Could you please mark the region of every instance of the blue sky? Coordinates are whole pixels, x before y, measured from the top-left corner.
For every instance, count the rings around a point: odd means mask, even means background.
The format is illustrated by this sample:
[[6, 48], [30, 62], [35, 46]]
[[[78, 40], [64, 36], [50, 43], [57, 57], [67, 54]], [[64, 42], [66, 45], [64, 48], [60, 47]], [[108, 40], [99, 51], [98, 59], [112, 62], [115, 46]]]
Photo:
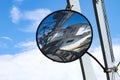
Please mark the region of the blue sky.
[[[8, 1], [10, 0], [4, 1], [2, 0], [0, 10], [3, 13], [0, 13], [0, 26], [1, 24], [0, 31], [0, 45], [1, 51], [0, 49], [0, 54], [15, 54], [22, 50], [27, 47], [16, 47], [15, 45], [22, 42], [27, 41], [34, 41], [35, 39], [35, 32], [36, 28], [41, 20], [48, 14], [54, 11], [58, 10], [65, 9], [66, 5], [66, 1], [64, 0], [51, 0], [53, 1], [45, 0], [41, 1], [27, 0], [14, 0]], [[119, 4], [118, 5], [119, 1], [108, 1], [110, 2], [105, 2], [106, 9], [109, 23], [111, 34], [112, 38], [119, 38], [120, 36], [120, 32], [119, 28], [120, 24], [118, 24], [120, 20], [120, 15], [119, 17], [120, 12], [118, 8]], [[94, 33], [98, 32], [97, 31], [95, 19], [93, 11], [92, 2], [88, 0], [84, 1], [80, 0], [81, 6], [81, 10], [84, 15], [88, 18], [91, 23], [93, 27]], [[49, 11], [44, 15], [40, 15], [39, 9], [45, 9]], [[95, 39], [99, 38], [98, 37], [98, 34], [94, 34]], [[36, 15], [38, 15], [37, 17], [41, 16], [39, 17], [41, 18], [36, 18]], [[11, 39], [12, 40], [6, 39], [6, 38], [6, 37]], [[93, 39], [93, 43], [94, 45], [94, 41]], [[28, 17], [27, 15], [28, 13]], [[58, 3], [60, 4], [57, 4]], [[31, 15], [33, 16], [30, 16]]]
[[[38, 80], [43, 79], [43, 77], [46, 73], [50, 76], [49, 77], [44, 79], [45, 80], [49, 80], [49, 78], [53, 78], [53, 75], [48, 73], [50, 71], [47, 66], [49, 66], [55, 70], [54, 74], [58, 73], [59, 74], [60, 74], [58, 78], [54, 78], [54, 80], [74, 80], [79, 80], [79, 75], [77, 74], [73, 76], [72, 77], [70, 73], [70, 68], [72, 73], [80, 73], [76, 71], [78, 70], [72, 70], [73, 68], [75, 69], [77, 64], [73, 63], [72, 63], [74, 67], [72, 67], [69, 64], [65, 65], [57, 64], [53, 67], [54, 64], [41, 55], [36, 45], [35, 38], [36, 34], [36, 30], [41, 20], [46, 16], [52, 12], [58, 10], [65, 9], [66, 5], [66, 1], [64, 0], [1, 0], [0, 5], [0, 54], [0, 80], [36, 80], [29, 77], [32, 76]], [[105, 4], [107, 15], [108, 21], [109, 23], [111, 36], [115, 54], [116, 58], [116, 61], [120, 61], [119, 57], [120, 55], [120, 8], [119, 10], [120, 4], [120, 0], [115, 0], [117, 1], [111, 0], [105, 0]], [[102, 59], [99, 57], [100, 49], [100, 45], [99, 40], [96, 23], [94, 14], [93, 10], [92, 1], [90, 0], [80, 0], [81, 10], [83, 14], [87, 17], [91, 24], [93, 28], [94, 33], [92, 45], [89, 51], [93, 52], [94, 55], [100, 60]], [[58, 67], [61, 68], [58, 66], [64, 67], [64, 71], [62, 73], [62, 70], [58, 71], [58, 69], [54, 67]], [[41, 70], [46, 70], [45, 73], [41, 72], [40, 74]], [[71, 76], [71, 77], [70, 79], [67, 77], [66, 79], [66, 75], [67, 76]], [[97, 71], [100, 68], [98, 67]], [[15, 76], [17, 77], [15, 79], [14, 75]], [[38, 76], [41, 74], [42, 76]], [[97, 74], [100, 73], [99, 71]], [[48, 62], [48, 63], [45, 62], [49, 61]], [[66, 74], [63, 73], [67, 73], [68, 74]], [[62, 74], [64, 74], [64, 75], [60, 75]], [[97, 76], [97, 77], [101, 78], [98, 76]], [[18, 73], [15, 72], [17, 71]]]
[[[15, 54], [19, 52], [20, 50], [21, 52], [21, 48], [15, 47], [16, 44], [26, 41], [31, 41], [35, 40], [35, 32], [36, 28], [43, 17], [44, 17], [51, 12], [59, 9], [63, 9], [64, 8], [66, 3], [65, 2], [64, 0], [63, 1], [59, 1], [55, 0], [51, 1], [51, 3], [49, 3], [49, 0], [47, 1], [43, 0], [41, 3], [41, 1], [37, 1], [31, 0], [32, 1], [26, 0], [10, 0], [12, 1], [7, 0], [5, 1], [1, 1], [1, 5], [0, 10], [2, 13], [0, 13], [0, 17], [1, 17], [0, 21], [0, 25], [3, 25], [0, 28], [0, 55], [3, 54]], [[42, 13], [42, 10], [40, 9], [43, 9], [43, 12], [46, 12], [45, 15], [43, 13], [42, 15], [38, 13]], [[12, 40], [5, 39], [4, 37], [10, 38]], [[41, 16], [39, 17], [41, 18], [36, 18], [36, 15], [38, 15], [37, 17]], [[48, 10], [48, 12], [44, 10], [44, 9]], [[59, 2], [58, 3], [60, 4], [55, 4], [55, 3]], [[53, 7], [53, 6], [54, 3], [54, 6], [57, 6], [55, 7]], [[23, 18], [25, 17], [26, 15], [26, 18]], [[33, 19], [32, 19], [33, 17], [35, 18]], [[28, 13], [28, 17], [27, 15]], [[32, 16], [30, 15], [34, 15]], [[22, 15], [23, 17], [21, 17]], [[61, 5], [63, 6], [60, 6]], [[35, 17], [34, 16], [35, 15]]]

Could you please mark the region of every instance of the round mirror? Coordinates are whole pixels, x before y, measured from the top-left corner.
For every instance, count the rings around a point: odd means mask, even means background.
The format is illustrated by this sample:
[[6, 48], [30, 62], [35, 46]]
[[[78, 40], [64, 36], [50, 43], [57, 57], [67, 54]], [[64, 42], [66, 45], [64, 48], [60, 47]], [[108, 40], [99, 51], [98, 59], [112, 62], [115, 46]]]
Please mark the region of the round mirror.
[[87, 51], [91, 44], [92, 40], [92, 30], [91, 25], [87, 19], [86, 17], [79, 13], [74, 11], [68, 10], [61, 10], [54, 12], [50, 14], [42, 20], [42, 21], [38, 27], [36, 34], [36, 38], [37, 44], [42, 53], [47, 57], [52, 60], [59, 62], [70, 62], [75, 60], [81, 57]]

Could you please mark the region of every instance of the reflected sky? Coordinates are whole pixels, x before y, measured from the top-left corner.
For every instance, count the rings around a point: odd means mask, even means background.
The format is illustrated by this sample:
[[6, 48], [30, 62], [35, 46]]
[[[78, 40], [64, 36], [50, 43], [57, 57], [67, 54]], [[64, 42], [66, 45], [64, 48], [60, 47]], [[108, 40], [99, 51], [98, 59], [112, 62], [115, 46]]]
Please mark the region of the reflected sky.
[[[56, 12], [48, 16], [42, 21], [41, 25], [39, 25], [38, 33], [40, 37], [41, 36], [42, 36], [46, 33], [52, 30], [54, 27], [56, 23], [55, 19], [53, 19], [53, 17]], [[73, 12], [73, 14], [61, 27], [61, 28], [65, 28], [72, 25], [80, 23], [87, 23], [89, 22], [85, 19], [87, 18], [85, 18], [81, 15], [75, 12]], [[58, 11], [57, 13], [58, 13], [62, 11]], [[71, 12], [71, 11], [70, 10], [70, 12]]]
[[68, 21], [66, 21], [66, 23], [61, 27], [68, 27], [68, 26], [80, 23], [88, 23], [88, 22], [84, 17], [77, 13], [74, 13]]
[[39, 34], [43, 35], [45, 30], [46, 33], [47, 32], [53, 28], [56, 23], [56, 22], [53, 18], [53, 14], [48, 16], [42, 21], [42, 22], [39, 26], [38, 34]]

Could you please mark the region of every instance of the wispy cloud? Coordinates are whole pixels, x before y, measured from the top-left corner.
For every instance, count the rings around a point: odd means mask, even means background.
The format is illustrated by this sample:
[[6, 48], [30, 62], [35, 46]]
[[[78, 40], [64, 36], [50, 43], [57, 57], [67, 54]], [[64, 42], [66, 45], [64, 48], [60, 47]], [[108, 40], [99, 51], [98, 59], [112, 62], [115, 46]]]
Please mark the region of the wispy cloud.
[[10, 11], [11, 15], [12, 21], [14, 23], [20, 22], [19, 21], [22, 16], [22, 15], [18, 7], [14, 6], [13, 5], [11, 12]]
[[13, 41], [13, 39], [7, 36], [1, 36], [0, 39], [5, 39], [6, 40]]
[[36, 42], [34, 41], [23, 41], [25, 42], [21, 42], [15, 45], [14, 47], [19, 48], [21, 48], [22, 51], [30, 50], [38, 48], [37, 47]]
[[25, 0], [14, 0], [17, 2], [23, 2]]
[[37, 10], [29, 11], [25, 11], [24, 14], [24, 19], [32, 22], [27, 26], [25, 27], [27, 28], [22, 30], [24, 31], [31, 32], [35, 32], [39, 24], [45, 16], [46, 16], [50, 13], [52, 12], [48, 9], [35, 9]]
[[10, 37], [6, 36], [0, 36], [0, 48], [8, 48], [8, 42], [10, 43], [14, 40]]
[[27, 25], [28, 26], [22, 25], [26, 27], [23, 29], [21, 28], [22, 31], [31, 32], [35, 32], [37, 27], [38, 27], [38, 26], [40, 22], [44, 17], [50, 13], [52, 12], [48, 9], [44, 9], [42, 8], [29, 11], [28, 10], [24, 11], [21, 11], [18, 7], [14, 6], [13, 7], [11, 11], [12, 22], [15, 23], [19, 22], [21, 20], [31, 22]]
[[32, 11], [25, 11], [24, 14], [24, 18], [28, 20], [35, 20], [36, 21], [41, 20], [52, 11], [48, 10], [50, 9], [36, 9]]

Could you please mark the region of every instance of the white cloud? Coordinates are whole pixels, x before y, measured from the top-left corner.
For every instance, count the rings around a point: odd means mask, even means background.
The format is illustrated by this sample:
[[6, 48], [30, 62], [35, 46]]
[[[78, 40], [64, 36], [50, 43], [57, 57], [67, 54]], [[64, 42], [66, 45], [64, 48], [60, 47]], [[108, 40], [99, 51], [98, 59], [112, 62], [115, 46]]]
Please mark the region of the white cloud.
[[[42, 54], [40, 52], [38, 49], [33, 49], [28, 51], [27, 51], [14, 55], [6, 55], [0, 56], [0, 80], [82, 80], [81, 72], [79, 64], [79, 61], [76, 61], [69, 63], [64, 64], [55, 62], [52, 61], [47, 58]], [[97, 75], [98, 80], [105, 80], [105, 72], [104, 74], [102, 70], [98, 65], [97, 63], [92, 60], [95, 72], [96, 72], [96, 77]], [[101, 54], [100, 47], [96, 47], [93, 52], [92, 50], [91, 53], [96, 56], [96, 58], [100, 60], [103, 57], [99, 54]], [[117, 45], [114, 45], [114, 49], [116, 53], [115, 54], [116, 60], [118, 61], [120, 60], [119, 55], [120, 57], [120, 45], [116, 46]], [[119, 78], [118, 80], [120, 80]]]
[[13, 39], [7, 36], [1, 36], [0, 38], [3, 39], [11, 41], [13, 41]]
[[12, 20], [13, 23], [17, 23], [20, 19], [22, 15], [19, 9], [17, 8], [19, 7], [13, 6], [11, 12], [10, 11]]
[[[9, 60], [3, 60], [3, 58], [0, 58], [0, 80], [79, 80], [80, 78], [80, 70], [79, 70], [80, 68], [78, 62], [69, 63], [65, 64], [53, 62], [42, 55], [39, 50], [34, 49], [34, 50], [29, 51], [21, 53], [20, 53], [9, 58]], [[4, 57], [3, 55], [2, 57]]]
[[[117, 63], [120, 61], [120, 45], [118, 44], [117, 43], [114, 47], [114, 51], [113, 49], [114, 53]], [[119, 57], [119, 58], [118, 59], [118, 57]]]
[[18, 48], [22, 48], [23, 51], [26, 50], [36, 49], [37, 47], [36, 41], [23, 41], [25, 42], [21, 42], [15, 45], [14, 47]]
[[[97, 80], [106, 80], [106, 75], [103, 71], [103, 70], [98, 64], [97, 62], [96, 64], [96, 61], [92, 59], [92, 62], [95, 73], [97, 77]], [[93, 49], [91, 50], [93, 51], [90, 51], [92, 55], [94, 55], [100, 62], [100, 64], [101, 62], [104, 67], [104, 63], [102, 54], [101, 47], [99, 46]], [[115, 64], [118, 65], [116, 63], [120, 62], [120, 44], [116, 44], [118, 45], [113, 45], [113, 49], [115, 60]], [[115, 80], [120, 80], [120, 76], [119, 78], [117, 74], [115, 76], [118, 78]], [[118, 71], [120, 74], [120, 68], [119, 66], [119, 71]]]
[[0, 61], [8, 61], [12, 59], [14, 57], [11, 55], [2, 55], [4, 56], [0, 56]]
[[[106, 75], [103, 71], [103, 70], [94, 59], [91, 58], [92, 63], [93, 65], [94, 71], [97, 77], [96, 76], [97, 80], [106, 80]], [[92, 54], [96, 59], [97, 57], [97, 61], [98, 59], [103, 66], [104, 66], [104, 63], [102, 55], [101, 47], [99, 46], [98, 47], [94, 47], [94, 49], [91, 49], [93, 50], [89, 52]]]
[[24, 17], [25, 19], [38, 21], [39, 19], [39, 21], [43, 19], [46, 15], [50, 13], [51, 11], [47, 9], [38, 9], [31, 11], [27, 11], [24, 13]]
[[[22, 11], [19, 9], [17, 8], [19, 7], [13, 6], [12, 10], [11, 11], [12, 22], [15, 23], [19, 22], [21, 20], [26, 21], [30, 22], [27, 26], [23, 25], [25, 28], [22, 27], [21, 29], [22, 31], [31, 32], [35, 32], [38, 26], [42, 19], [50, 13], [52, 12], [48, 9], [44, 9], [42, 8], [29, 11], [25, 10], [27, 11]], [[26, 23], [28, 22], [24, 22]]]
[[31, 32], [35, 32], [39, 24], [42, 20], [42, 19], [48, 15], [48, 14], [52, 12], [48, 9], [35, 9], [37, 10], [29, 11], [25, 11], [24, 14], [23, 18], [26, 20], [31, 21], [31, 24], [28, 25], [26, 29], [24, 29], [24, 31]]

